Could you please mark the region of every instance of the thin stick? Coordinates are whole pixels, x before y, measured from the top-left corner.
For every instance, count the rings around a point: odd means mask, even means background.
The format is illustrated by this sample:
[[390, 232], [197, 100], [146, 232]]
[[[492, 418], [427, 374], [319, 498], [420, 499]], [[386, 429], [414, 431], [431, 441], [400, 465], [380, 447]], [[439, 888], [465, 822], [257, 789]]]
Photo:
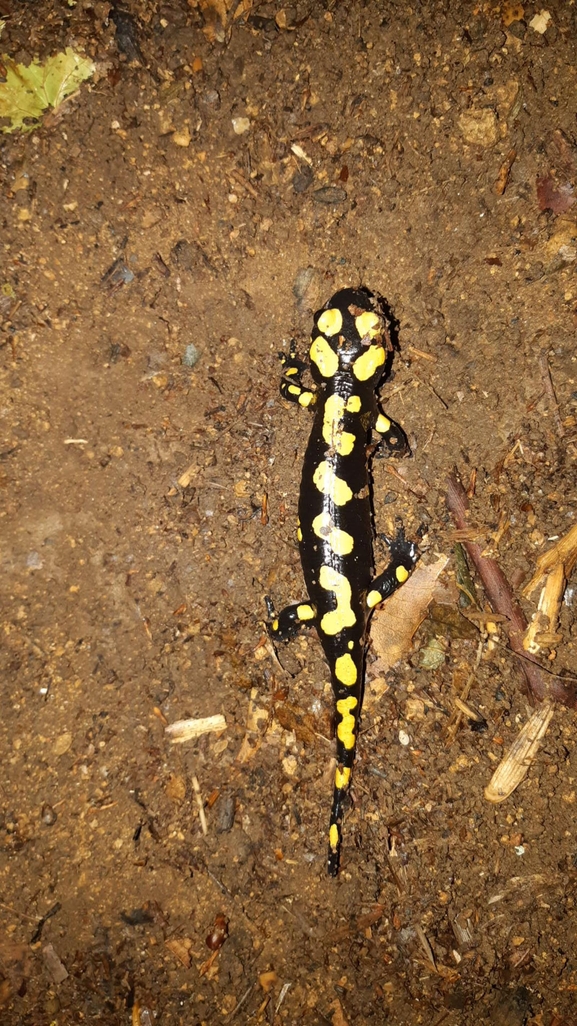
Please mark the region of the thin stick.
[[202, 832], [205, 837], [208, 833], [208, 827], [206, 817], [204, 810], [204, 804], [201, 796], [201, 792], [198, 780], [196, 776], [192, 776], [192, 783], [199, 812], [199, 816]]
[[543, 352], [539, 360], [545, 390], [551, 402], [556, 423], [558, 436], [562, 438], [565, 434], [559, 411], [559, 407], [553, 384], [550, 370], [547, 358], [547, 354]]
[[[523, 646], [523, 638], [528, 625], [524, 614], [511, 588], [500, 567], [495, 560], [484, 556], [480, 545], [469, 541], [462, 542], [478, 572], [491, 605], [497, 612], [506, 616], [509, 622], [506, 627], [510, 648], [521, 658], [520, 663], [525, 679], [528, 692], [536, 701], [541, 701], [545, 698], [559, 702], [571, 708], [577, 708], [577, 688], [565, 684], [558, 678], [550, 681], [545, 679], [541, 668], [536, 662], [528, 658]], [[467, 518], [469, 502], [464, 489], [456, 474], [451, 474], [448, 480], [446, 502], [458, 528], [463, 531], [468, 525]]]
[[236, 1006], [233, 1008], [228, 1017], [231, 1018], [235, 1016], [242, 1006], [246, 1001], [254, 989], [255, 985], [256, 984], [252, 984], [240, 999]]

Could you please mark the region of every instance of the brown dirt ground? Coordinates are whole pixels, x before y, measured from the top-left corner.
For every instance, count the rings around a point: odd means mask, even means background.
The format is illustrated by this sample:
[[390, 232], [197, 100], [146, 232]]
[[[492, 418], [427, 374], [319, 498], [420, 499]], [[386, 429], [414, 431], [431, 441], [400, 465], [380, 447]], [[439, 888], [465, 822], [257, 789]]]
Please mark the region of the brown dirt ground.
[[[413, 457], [401, 464], [374, 463], [374, 505], [380, 531], [401, 514], [409, 534], [426, 523], [422, 562], [453, 550], [454, 530], [443, 501], [448, 472], [478, 473], [471, 518], [519, 593], [539, 554], [574, 524], [577, 285], [575, 213], [577, 78], [575, 7], [555, 0], [545, 33], [529, 24], [542, 6], [301, 0], [292, 7], [263, 3], [222, 27], [185, 0], [126, 1], [122, 17], [104, 0], [1, 2], [3, 51], [24, 62], [71, 45], [93, 57], [98, 72], [63, 109], [27, 135], [2, 135], [2, 589], [0, 992], [2, 1025], [267, 1023], [272, 1024], [433, 1023], [574, 1024], [577, 753], [573, 713], [559, 707], [528, 777], [503, 805], [489, 805], [482, 791], [530, 711], [519, 668], [503, 644], [485, 652], [468, 699], [486, 720], [487, 730], [449, 732], [454, 701], [474, 665], [479, 635], [427, 619], [378, 701], [367, 701], [340, 877], [324, 875], [332, 748], [327, 672], [316, 637], [305, 637], [273, 658], [263, 630], [265, 593], [278, 603], [303, 596], [294, 531], [299, 472], [310, 416], [280, 400], [278, 351], [293, 334], [305, 344], [312, 312], [339, 286], [364, 283], [386, 296], [398, 321], [400, 351], [382, 398], [410, 436]], [[227, 730], [180, 746], [167, 742], [163, 722], [224, 713]], [[568, 587], [554, 669], [575, 671], [575, 602]], [[209, 967], [206, 940], [220, 914], [228, 920], [228, 937]], [[444, 657], [435, 670], [422, 666], [423, 649], [434, 635], [443, 637]], [[244, 745], [250, 698], [263, 716]], [[203, 836], [193, 784], [197, 779], [209, 831]], [[192, 369], [182, 361], [191, 342], [201, 357]]]

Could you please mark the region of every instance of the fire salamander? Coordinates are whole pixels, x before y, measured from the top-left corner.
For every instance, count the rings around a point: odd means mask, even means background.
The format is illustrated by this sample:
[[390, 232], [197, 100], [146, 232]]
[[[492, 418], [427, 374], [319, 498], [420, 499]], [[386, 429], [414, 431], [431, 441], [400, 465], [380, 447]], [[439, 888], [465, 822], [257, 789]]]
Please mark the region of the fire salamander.
[[363, 693], [365, 652], [370, 612], [408, 578], [417, 558], [416, 545], [405, 538], [402, 526], [393, 539], [386, 539], [390, 549], [389, 567], [373, 579], [372, 518], [367, 449], [374, 428], [391, 454], [403, 454], [409, 450], [404, 432], [379, 410], [375, 393], [392, 347], [382, 300], [365, 288], [339, 290], [322, 310], [315, 313], [310, 348], [310, 367], [316, 390], [305, 388], [300, 377], [308, 366], [297, 358], [294, 340], [287, 355], [280, 354], [284, 369], [280, 389], [283, 398], [314, 409], [314, 421], [304, 460], [299, 501], [298, 541], [308, 600], [288, 606], [276, 616], [270, 599], [266, 599], [271, 638], [283, 641], [295, 636], [302, 627], [315, 626], [330, 668], [336, 708], [337, 765], [329, 830], [328, 875], [336, 876], [339, 868], [344, 802], [350, 787]]

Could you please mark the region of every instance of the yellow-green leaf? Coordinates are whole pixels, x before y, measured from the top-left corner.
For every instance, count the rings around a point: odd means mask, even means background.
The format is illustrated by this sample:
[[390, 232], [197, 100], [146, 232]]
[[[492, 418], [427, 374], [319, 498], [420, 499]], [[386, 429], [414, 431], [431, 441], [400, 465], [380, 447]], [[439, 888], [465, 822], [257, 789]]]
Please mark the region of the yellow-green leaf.
[[8, 56], [3, 56], [2, 60], [6, 68], [6, 81], [0, 84], [0, 118], [8, 119], [10, 124], [2, 126], [1, 131], [10, 133], [20, 129], [24, 131], [31, 130], [42, 115], [48, 108], [57, 109], [66, 97], [75, 91], [81, 83], [92, 75], [95, 69], [93, 62], [74, 52], [70, 47], [63, 52], [59, 53], [43, 62], [35, 61], [28, 66], [17, 64]]

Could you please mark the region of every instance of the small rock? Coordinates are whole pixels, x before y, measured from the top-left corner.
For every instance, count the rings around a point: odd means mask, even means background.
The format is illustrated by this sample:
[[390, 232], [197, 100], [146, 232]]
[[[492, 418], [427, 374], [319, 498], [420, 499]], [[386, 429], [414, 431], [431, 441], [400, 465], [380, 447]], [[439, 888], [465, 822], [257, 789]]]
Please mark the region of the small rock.
[[319, 275], [315, 268], [309, 266], [299, 269], [295, 277], [292, 291], [295, 298], [298, 312], [301, 317], [309, 317], [312, 312], [320, 305], [321, 300]]
[[327, 205], [333, 205], [345, 202], [347, 198], [347, 192], [343, 189], [337, 186], [326, 186], [314, 191], [312, 199], [316, 202]]
[[186, 347], [182, 359], [182, 365], [192, 369], [200, 359], [200, 353], [194, 343], [189, 343]]
[[297, 12], [295, 8], [291, 7], [282, 8], [275, 14], [275, 22], [280, 29], [289, 30], [294, 27], [297, 19]]
[[59, 757], [67, 753], [70, 749], [72, 745], [73, 737], [72, 733], [66, 732], [58, 737], [55, 742], [53, 748], [53, 753]]
[[302, 300], [306, 293], [316, 273], [314, 268], [309, 266], [309, 267], [299, 269], [295, 277], [293, 288], [293, 294], [298, 302]]
[[187, 125], [182, 130], [174, 132], [172, 136], [172, 141], [178, 146], [183, 148], [187, 148], [190, 144], [192, 138], [189, 129]]
[[175, 263], [183, 269], [189, 271], [194, 267], [195, 247], [185, 239], [180, 239], [175, 245], [171, 251], [171, 256]]
[[233, 129], [236, 135], [241, 135], [249, 131], [251, 126], [250, 119], [246, 117], [233, 117], [232, 120]]
[[227, 795], [219, 804], [216, 826], [217, 833], [227, 833], [233, 828], [236, 808], [236, 803], [234, 795]]
[[68, 976], [68, 972], [56, 952], [52, 944], [47, 944], [42, 948], [42, 953], [46, 967], [54, 983], [58, 984], [63, 982]]
[[293, 191], [298, 194], [305, 192], [313, 182], [314, 176], [313, 170], [308, 166], [306, 166], [301, 169], [297, 170], [294, 175], [292, 181]]
[[284, 773], [289, 777], [295, 776], [298, 768], [298, 761], [294, 755], [287, 755], [282, 761], [282, 765]]
[[498, 140], [498, 128], [496, 115], [494, 111], [490, 109], [464, 111], [459, 115], [459, 126], [465, 140], [468, 144], [486, 147], [493, 146]]
[[551, 14], [546, 10], [542, 10], [534, 16], [529, 23], [530, 28], [541, 35], [545, 33], [551, 19]]
[[221, 100], [218, 91], [214, 89], [209, 89], [202, 94], [199, 99], [199, 106], [208, 112], [216, 110], [220, 107]]
[[43, 824], [47, 826], [53, 826], [57, 819], [57, 814], [50, 804], [46, 803], [42, 806], [41, 813], [41, 819]]

